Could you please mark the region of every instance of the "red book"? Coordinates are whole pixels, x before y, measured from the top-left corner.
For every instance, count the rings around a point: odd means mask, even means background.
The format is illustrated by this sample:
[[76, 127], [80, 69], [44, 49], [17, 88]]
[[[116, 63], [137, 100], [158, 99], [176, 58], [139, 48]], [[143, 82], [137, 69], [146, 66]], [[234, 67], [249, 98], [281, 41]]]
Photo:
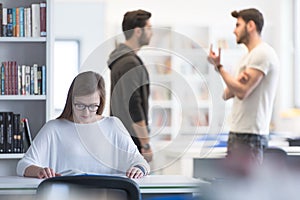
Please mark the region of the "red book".
[[4, 66], [4, 94], [7, 95], [9, 94], [9, 72], [8, 74], [9, 70], [8, 72], [9, 67], [8, 66], [8, 62], [3, 62]]
[[46, 37], [47, 34], [46, 29], [46, 2], [41, 2], [40, 5], [40, 36], [42, 37]]
[[11, 95], [13, 94], [13, 61], [8, 61], [8, 93], [6, 94]]
[[18, 95], [18, 67], [16, 61], [13, 61], [12, 64], [13, 67], [12, 68], [13, 72], [12, 70], [12, 85], [13, 93], [11, 94], [15, 95]]

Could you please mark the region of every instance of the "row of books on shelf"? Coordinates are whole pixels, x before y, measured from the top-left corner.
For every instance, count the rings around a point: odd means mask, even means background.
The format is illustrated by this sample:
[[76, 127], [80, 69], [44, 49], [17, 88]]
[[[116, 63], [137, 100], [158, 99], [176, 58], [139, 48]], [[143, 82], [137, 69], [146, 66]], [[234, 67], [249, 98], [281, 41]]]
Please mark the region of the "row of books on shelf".
[[26, 7], [7, 8], [0, 2], [0, 24], [1, 22], [0, 31], [0, 36], [5, 37], [44, 37], [47, 35], [46, 24], [46, 2], [39, 3], [35, 3], [30, 5], [32, 6], [25, 8]]
[[16, 61], [6, 61], [1, 63], [0, 78], [0, 95], [46, 95], [46, 65], [39, 66], [36, 64], [31, 65], [33, 66], [27, 65], [18, 65]]
[[21, 118], [20, 114], [16, 114], [12, 112], [0, 112], [0, 153], [23, 153], [27, 150], [30, 145], [32, 141], [29, 125], [28, 120], [27, 118]]

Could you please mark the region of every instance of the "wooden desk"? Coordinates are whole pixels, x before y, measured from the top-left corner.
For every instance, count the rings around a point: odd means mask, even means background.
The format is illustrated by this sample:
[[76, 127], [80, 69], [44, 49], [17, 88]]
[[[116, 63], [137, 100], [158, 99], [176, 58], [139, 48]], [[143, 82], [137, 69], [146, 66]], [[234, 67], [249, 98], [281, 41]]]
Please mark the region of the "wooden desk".
[[[165, 195], [184, 194], [191, 194], [199, 192], [199, 187], [204, 184], [209, 184], [208, 182], [202, 181], [198, 179], [188, 178], [183, 176], [171, 175], [150, 175], [140, 179], [134, 179], [138, 184], [143, 197], [161, 196]], [[29, 200], [34, 199], [34, 195], [36, 194], [36, 190], [42, 179], [31, 178], [27, 178], [14, 176], [2, 176], [0, 179], [0, 199], [8, 199], [14, 197], [18, 197], [18, 200], [24, 199]]]

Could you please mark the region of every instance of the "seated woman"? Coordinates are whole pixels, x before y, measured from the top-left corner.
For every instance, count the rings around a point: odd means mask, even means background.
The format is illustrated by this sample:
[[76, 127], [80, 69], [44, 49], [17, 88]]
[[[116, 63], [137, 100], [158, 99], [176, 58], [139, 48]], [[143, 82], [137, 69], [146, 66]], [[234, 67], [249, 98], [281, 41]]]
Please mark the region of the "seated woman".
[[18, 162], [17, 169], [17, 174], [21, 176], [43, 178], [47, 178], [67, 174], [67, 172], [79, 172], [93, 174], [126, 174], [130, 178], [139, 178], [149, 173], [149, 165], [139, 152], [126, 129], [118, 118], [114, 117], [104, 117], [102, 114], [105, 104], [105, 87], [103, 78], [97, 73], [89, 71], [81, 73], [75, 77], [69, 89], [65, 106], [63, 112], [57, 119], [51, 120], [43, 126], [35, 138], [32, 144], [22, 159]]

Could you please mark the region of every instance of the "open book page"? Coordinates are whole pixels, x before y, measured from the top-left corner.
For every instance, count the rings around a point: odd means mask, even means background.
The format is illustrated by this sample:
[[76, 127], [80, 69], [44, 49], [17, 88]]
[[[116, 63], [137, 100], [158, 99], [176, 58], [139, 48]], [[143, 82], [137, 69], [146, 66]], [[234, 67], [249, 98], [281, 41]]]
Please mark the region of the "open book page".
[[95, 175], [107, 176], [111, 176], [126, 177], [124, 174], [100, 174], [98, 173], [84, 172], [77, 169], [67, 169], [69, 170], [65, 170], [61, 172], [57, 172], [63, 176], [69, 176], [84, 175], [93, 175], [97, 176]]

